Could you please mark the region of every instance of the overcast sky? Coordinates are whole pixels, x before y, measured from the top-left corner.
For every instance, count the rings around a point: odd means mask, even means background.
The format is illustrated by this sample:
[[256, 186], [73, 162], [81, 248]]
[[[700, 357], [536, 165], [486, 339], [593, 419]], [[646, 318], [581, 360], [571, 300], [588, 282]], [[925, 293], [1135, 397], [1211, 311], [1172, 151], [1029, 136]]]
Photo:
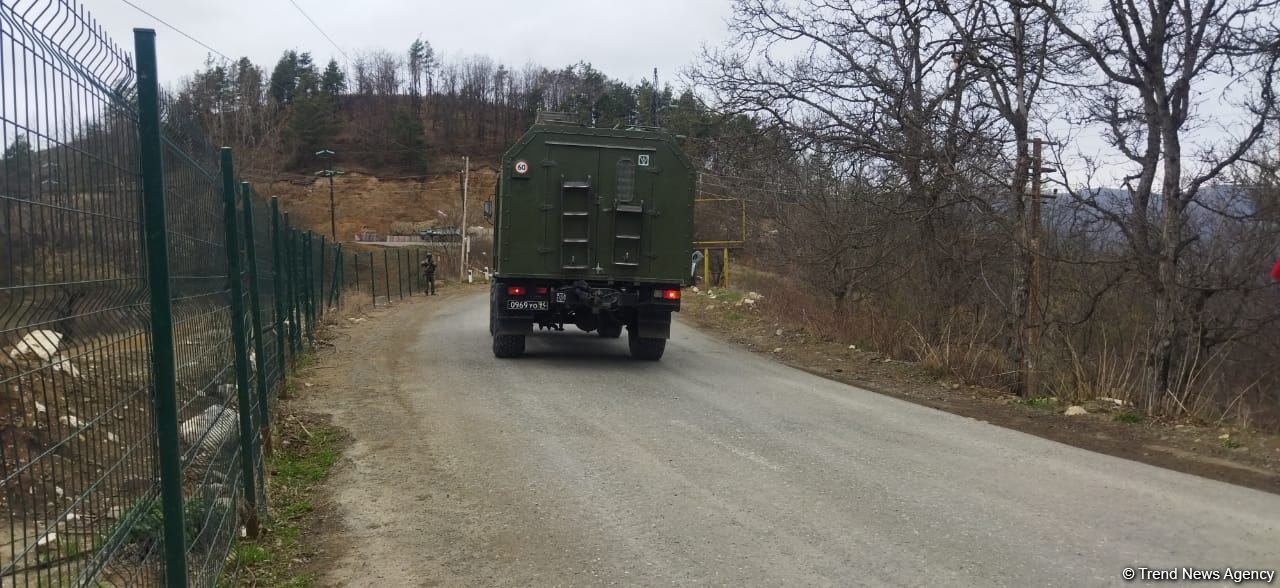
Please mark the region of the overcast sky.
[[[703, 45], [721, 45], [726, 39], [730, 0], [291, 0], [128, 0], [233, 59], [246, 55], [269, 72], [285, 49], [308, 50], [321, 65], [333, 56], [343, 62], [342, 54], [294, 6], [295, 1], [348, 56], [379, 48], [403, 54], [416, 37], [430, 42], [440, 56], [486, 55], [513, 68], [531, 63], [556, 68], [586, 60], [608, 75], [634, 84], [657, 68], [662, 82], [679, 86], [678, 72], [692, 63]], [[133, 27], [156, 28], [161, 80], [169, 85], [201, 68], [209, 51], [120, 0], [86, 0], [87, 7], [98, 17], [110, 36], [131, 50]], [[1119, 180], [1122, 161], [1115, 152], [1104, 147], [1096, 128], [1078, 129], [1062, 157], [1072, 176], [1083, 174], [1083, 156], [1103, 156], [1103, 183], [1113, 183]], [[1205, 127], [1189, 134], [1189, 155], [1198, 142], [1213, 143], [1238, 132], [1239, 119], [1228, 114], [1199, 123]], [[1232, 111], [1213, 102], [1225, 96], [1199, 95], [1209, 113]]]
[[[656, 66], [663, 82], [674, 82], [679, 70], [691, 63], [703, 43], [719, 44], [725, 36], [725, 20], [730, 8], [726, 0], [293, 0], [349, 55], [374, 48], [403, 52], [418, 36], [431, 43], [438, 53], [455, 56], [482, 54], [513, 67], [533, 63], [555, 68], [586, 60], [608, 75], [631, 82], [650, 76]], [[288, 0], [129, 0], [135, 4], [234, 59], [245, 55], [269, 71], [285, 49], [309, 50], [320, 64], [340, 54]], [[131, 48], [134, 27], [156, 28], [161, 79], [167, 84], [188, 75], [203, 64], [208, 51], [119, 0], [89, 0], [87, 4], [114, 39]]]

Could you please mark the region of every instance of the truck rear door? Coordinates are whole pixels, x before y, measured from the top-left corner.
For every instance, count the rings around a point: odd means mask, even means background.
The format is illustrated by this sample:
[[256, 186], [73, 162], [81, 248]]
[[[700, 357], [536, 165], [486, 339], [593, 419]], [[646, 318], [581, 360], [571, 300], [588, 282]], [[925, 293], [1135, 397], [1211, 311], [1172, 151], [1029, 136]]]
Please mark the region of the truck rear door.
[[545, 193], [558, 195], [549, 204], [559, 213], [558, 269], [567, 273], [580, 273], [585, 277], [596, 279], [628, 279], [645, 274], [648, 258], [646, 217], [653, 209], [653, 148], [561, 143], [549, 143], [550, 160], [556, 164], [547, 177], [553, 183]]

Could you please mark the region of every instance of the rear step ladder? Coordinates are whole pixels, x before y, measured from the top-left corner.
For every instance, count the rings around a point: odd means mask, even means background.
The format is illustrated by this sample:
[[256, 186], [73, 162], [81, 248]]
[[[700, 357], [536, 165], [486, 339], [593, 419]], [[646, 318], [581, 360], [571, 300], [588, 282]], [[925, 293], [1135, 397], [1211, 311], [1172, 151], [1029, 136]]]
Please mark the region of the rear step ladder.
[[614, 200], [613, 213], [613, 238], [611, 260], [613, 265], [623, 268], [635, 269], [639, 267], [641, 254], [641, 239], [643, 231], [644, 211], [644, 201], [634, 202], [636, 194], [636, 184], [635, 180], [636, 162], [629, 157], [619, 158], [616, 164], [617, 193]]
[[627, 204], [617, 203], [614, 208], [614, 233], [613, 262], [615, 266], [634, 268], [639, 267], [641, 255], [641, 240], [644, 214], [643, 201], [637, 204]]
[[588, 270], [591, 245], [590, 237], [591, 229], [590, 215], [591, 191], [591, 176], [585, 181], [564, 181], [562, 176], [561, 204], [561, 229], [560, 260], [562, 269], [571, 270]]

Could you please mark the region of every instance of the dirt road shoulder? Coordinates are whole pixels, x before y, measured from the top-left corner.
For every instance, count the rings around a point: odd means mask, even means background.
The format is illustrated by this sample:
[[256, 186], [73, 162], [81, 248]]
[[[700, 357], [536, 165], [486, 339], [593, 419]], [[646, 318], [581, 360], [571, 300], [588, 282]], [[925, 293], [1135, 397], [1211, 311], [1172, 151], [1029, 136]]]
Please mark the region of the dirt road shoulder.
[[391, 443], [393, 438], [419, 426], [419, 419], [401, 388], [415, 380], [410, 374], [419, 335], [440, 309], [457, 298], [483, 291], [483, 286], [451, 286], [432, 297], [417, 297], [356, 316], [340, 317], [324, 349], [317, 354], [315, 365], [301, 373], [296, 380], [306, 392], [296, 405], [301, 412], [321, 416], [350, 434], [351, 440], [321, 493], [312, 543], [315, 551], [305, 570], [322, 585], [417, 585], [422, 581], [405, 575], [394, 563], [402, 557], [418, 558], [418, 554], [392, 553], [400, 544], [384, 543], [382, 530], [397, 515], [395, 486], [372, 478], [402, 473], [412, 462], [413, 444]]

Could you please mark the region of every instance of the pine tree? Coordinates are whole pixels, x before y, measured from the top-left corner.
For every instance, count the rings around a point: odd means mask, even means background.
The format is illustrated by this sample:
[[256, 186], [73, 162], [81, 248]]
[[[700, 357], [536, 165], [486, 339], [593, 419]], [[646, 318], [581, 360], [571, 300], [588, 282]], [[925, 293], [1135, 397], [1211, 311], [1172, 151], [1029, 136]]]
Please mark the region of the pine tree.
[[295, 94], [299, 96], [313, 96], [320, 92], [320, 76], [317, 71], [311, 56], [310, 52], [303, 52], [298, 56], [296, 71], [296, 87]]
[[289, 50], [284, 53], [273, 70], [270, 79], [272, 96], [279, 105], [284, 105], [292, 102], [298, 85], [298, 74], [299, 56], [295, 51]]
[[409, 87], [411, 99], [415, 113], [421, 115], [421, 101], [423, 62], [425, 55], [426, 47], [423, 41], [417, 39], [411, 44], [408, 54], [408, 66], [410, 81]]
[[240, 106], [256, 109], [260, 104], [262, 93], [263, 72], [247, 57], [242, 57], [237, 63], [234, 69], [235, 73], [236, 100]]
[[420, 117], [409, 108], [399, 108], [393, 115], [391, 123], [391, 146], [400, 155], [396, 158], [403, 166], [425, 174], [426, 154], [425, 128]]
[[336, 101], [340, 94], [345, 91], [347, 87], [345, 74], [340, 68], [336, 60], [330, 59], [321, 76], [320, 83], [321, 93], [332, 98]]
[[308, 96], [299, 94], [293, 104], [287, 129], [289, 141], [293, 148], [296, 161], [302, 161], [311, 154], [321, 149], [328, 148], [340, 130], [340, 120], [335, 116], [330, 97], [323, 95]]

